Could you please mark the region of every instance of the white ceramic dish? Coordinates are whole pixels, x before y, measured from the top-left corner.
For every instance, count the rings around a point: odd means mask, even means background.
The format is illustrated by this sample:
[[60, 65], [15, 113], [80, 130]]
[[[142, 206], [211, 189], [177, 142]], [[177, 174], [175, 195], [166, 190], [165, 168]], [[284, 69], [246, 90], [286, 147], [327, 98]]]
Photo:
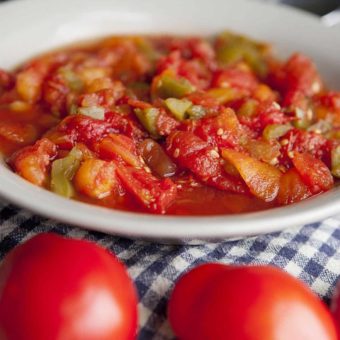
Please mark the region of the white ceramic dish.
[[[304, 52], [315, 60], [322, 74], [330, 86], [340, 89], [340, 27], [330, 28], [323, 27], [317, 18], [289, 8], [272, 6], [252, 1], [202, 0], [168, 0], [164, 1], [156, 0], [72, 0], [49, 1], [45, 0], [15, 0], [0, 6], [0, 26], [1, 42], [0, 67], [10, 68], [30, 57], [44, 51], [76, 41], [110, 34], [127, 33], [142, 33], [211, 34], [226, 29], [232, 29], [275, 44], [280, 55], [285, 56], [296, 50]], [[193, 239], [212, 240], [271, 232], [293, 226], [316, 221], [340, 212], [340, 188], [291, 206], [261, 212], [230, 216], [188, 217], [155, 216], [117, 211], [89, 205], [65, 199], [30, 184], [11, 172], [1, 160], [0, 169], [0, 194], [6, 199], [35, 212], [68, 223], [108, 233], [166, 241], [180, 242]]]

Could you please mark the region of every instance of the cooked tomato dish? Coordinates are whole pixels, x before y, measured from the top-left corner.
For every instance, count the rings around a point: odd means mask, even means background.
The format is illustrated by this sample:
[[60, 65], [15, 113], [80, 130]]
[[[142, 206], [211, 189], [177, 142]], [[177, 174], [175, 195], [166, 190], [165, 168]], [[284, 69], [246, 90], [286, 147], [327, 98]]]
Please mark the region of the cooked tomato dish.
[[230, 32], [225, 32], [213, 37], [143, 36], [114, 36], [97, 41], [54, 51], [29, 61], [13, 71], [0, 70], [0, 143], [1, 151], [12, 170], [28, 181], [65, 197], [122, 210], [160, 214], [184, 215], [229, 214], [261, 210], [294, 203], [331, 189], [340, 173], [340, 93], [327, 88], [313, 63], [307, 56], [297, 53], [284, 61], [277, 58], [270, 45]]

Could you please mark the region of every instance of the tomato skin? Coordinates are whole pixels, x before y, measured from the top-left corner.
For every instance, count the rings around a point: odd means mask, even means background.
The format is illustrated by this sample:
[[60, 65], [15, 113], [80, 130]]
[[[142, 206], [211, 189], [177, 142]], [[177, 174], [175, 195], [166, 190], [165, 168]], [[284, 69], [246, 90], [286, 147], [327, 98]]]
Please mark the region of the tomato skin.
[[135, 339], [137, 325], [136, 294], [134, 287], [123, 266], [116, 257], [111, 255], [104, 249], [88, 241], [67, 239], [55, 234], [45, 233], [34, 237], [9, 253], [0, 267], [1, 286], [0, 305], [0, 332], [7, 340], [53, 340], [57, 339], [78, 340]]
[[280, 142], [289, 142], [281, 147], [281, 151], [280, 164], [290, 167], [292, 161], [289, 155], [290, 151], [294, 152], [303, 153], [308, 153], [314, 157], [322, 160], [326, 165], [330, 166], [331, 162], [331, 149], [332, 145], [331, 142], [321, 135], [314, 132], [305, 131], [299, 130], [294, 128], [286, 133], [282, 138], [281, 136]]
[[280, 180], [280, 187], [279, 192], [277, 198], [278, 203], [282, 205], [286, 205], [300, 201], [311, 196], [312, 194], [307, 185], [303, 181], [296, 169], [292, 168], [287, 171], [287, 172], [283, 174]]
[[178, 281], [170, 298], [168, 309], [169, 320], [176, 334], [181, 340], [217, 340], [222, 339], [245, 340], [284, 340], [288, 339], [333, 340], [337, 339], [335, 326], [331, 316], [321, 301], [308, 289], [300, 282], [291, 276], [276, 268], [268, 266], [228, 266], [210, 263], [197, 267], [185, 275]]
[[57, 148], [55, 144], [46, 138], [42, 138], [36, 142], [33, 146], [28, 146], [20, 150], [13, 154], [10, 160], [10, 163], [16, 171], [18, 173], [24, 178], [30, 182], [36, 185], [40, 186], [44, 186], [47, 182], [47, 178], [48, 168], [50, 164], [52, 159], [56, 156], [57, 152]]
[[117, 166], [117, 174], [125, 189], [138, 201], [145, 207], [151, 211], [158, 212], [164, 212], [168, 206], [170, 206], [176, 197], [177, 192], [177, 188], [173, 181], [169, 178], [159, 179], [144, 170], [126, 166]]
[[331, 173], [327, 166], [320, 160], [314, 157], [307, 153], [296, 153], [293, 159], [293, 163], [295, 167], [305, 183], [309, 188], [313, 194], [316, 194], [325, 191], [330, 190], [334, 185], [334, 181]]
[[247, 92], [251, 92], [255, 90], [258, 85], [258, 82], [255, 76], [252, 72], [239, 69], [235, 68], [228, 68], [230, 69], [220, 70], [215, 73], [212, 82], [212, 87], [227, 87], [231, 86]]
[[[294, 92], [300, 92], [307, 96], [311, 96], [315, 94], [315, 84], [318, 84], [318, 90], [322, 88], [322, 82], [315, 66], [309, 58], [299, 53], [295, 53], [288, 59], [286, 63], [277, 68], [270, 77], [269, 82], [274, 88], [276, 88], [286, 96], [291, 98], [295, 97], [291, 94]], [[287, 102], [288, 106], [294, 102]], [[285, 97], [283, 101], [287, 101]]]

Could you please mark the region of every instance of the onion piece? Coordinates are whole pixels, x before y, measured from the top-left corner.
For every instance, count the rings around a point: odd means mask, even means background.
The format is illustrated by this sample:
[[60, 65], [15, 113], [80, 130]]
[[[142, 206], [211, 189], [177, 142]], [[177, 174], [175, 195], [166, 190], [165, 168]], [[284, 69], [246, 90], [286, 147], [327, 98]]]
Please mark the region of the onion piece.
[[103, 107], [93, 106], [91, 107], [84, 107], [78, 108], [78, 114], [82, 114], [89, 117], [100, 120], [104, 120], [105, 116], [105, 110]]

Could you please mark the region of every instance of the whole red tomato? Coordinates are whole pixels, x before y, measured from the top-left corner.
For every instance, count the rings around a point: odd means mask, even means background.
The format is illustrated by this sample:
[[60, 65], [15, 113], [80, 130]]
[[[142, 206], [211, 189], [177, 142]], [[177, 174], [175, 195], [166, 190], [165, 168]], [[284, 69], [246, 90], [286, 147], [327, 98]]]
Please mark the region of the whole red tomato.
[[124, 267], [117, 258], [101, 247], [87, 241], [69, 239], [50, 233], [36, 236], [12, 250], [4, 260], [0, 268], [0, 338], [10, 340], [111, 340], [115, 339], [124, 340], [135, 339], [137, 324], [137, 301], [135, 289]]
[[169, 320], [177, 336], [183, 340], [217, 340], [221, 339], [244, 340], [337, 340], [335, 327], [331, 316], [321, 301], [302, 283], [279, 269], [268, 266], [228, 266], [220, 264], [207, 264], [198, 267], [186, 274], [178, 281], [170, 298], [168, 309]]

